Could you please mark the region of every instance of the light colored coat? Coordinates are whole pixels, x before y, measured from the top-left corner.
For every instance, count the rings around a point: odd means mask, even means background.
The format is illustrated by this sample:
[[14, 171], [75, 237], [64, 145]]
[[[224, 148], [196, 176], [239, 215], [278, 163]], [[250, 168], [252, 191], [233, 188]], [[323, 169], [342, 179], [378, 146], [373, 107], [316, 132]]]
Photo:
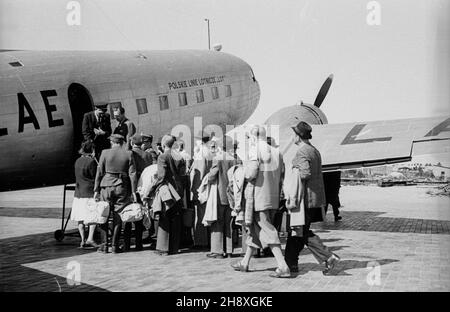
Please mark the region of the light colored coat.
[[277, 149], [269, 145], [264, 140], [259, 140], [257, 143], [257, 160], [249, 160], [244, 162], [245, 176], [248, 181], [253, 181], [254, 185], [254, 211], [262, 211], [279, 208], [281, 185], [284, 173], [284, 164], [282, 156]]
[[209, 182], [209, 173], [207, 173], [203, 179], [201, 184], [198, 190], [198, 199], [201, 204], [206, 202], [205, 213], [201, 223], [205, 226], [209, 226], [217, 220], [218, 202], [218, 191], [216, 182]]
[[283, 187], [283, 189], [286, 201], [286, 207], [290, 215], [290, 226], [293, 227], [301, 226], [305, 225], [306, 218], [305, 213], [305, 209], [304, 194], [305, 196], [304, 184], [301, 179], [298, 168], [293, 167], [286, 170]]

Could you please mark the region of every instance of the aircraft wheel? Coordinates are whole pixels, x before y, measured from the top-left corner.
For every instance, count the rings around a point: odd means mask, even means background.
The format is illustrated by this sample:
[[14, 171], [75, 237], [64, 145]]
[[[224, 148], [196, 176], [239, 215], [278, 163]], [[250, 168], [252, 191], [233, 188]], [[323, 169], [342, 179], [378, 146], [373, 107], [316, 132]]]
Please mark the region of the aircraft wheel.
[[59, 229], [60, 230], [56, 230], [54, 233], [54, 238], [59, 242], [61, 242], [64, 238], [64, 233], [63, 231]]

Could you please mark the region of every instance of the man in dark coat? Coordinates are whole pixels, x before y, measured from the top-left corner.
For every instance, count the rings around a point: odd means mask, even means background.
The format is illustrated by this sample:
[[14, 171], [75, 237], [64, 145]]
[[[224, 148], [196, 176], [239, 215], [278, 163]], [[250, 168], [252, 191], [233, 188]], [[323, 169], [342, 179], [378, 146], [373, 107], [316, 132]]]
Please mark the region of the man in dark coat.
[[335, 221], [336, 222], [343, 218], [339, 215], [339, 209], [341, 206], [339, 198], [339, 193], [341, 181], [341, 171], [334, 171], [330, 172], [324, 172], [323, 176], [325, 191], [326, 203], [325, 210], [326, 214], [329, 203], [332, 207]]
[[122, 107], [118, 107], [113, 110], [114, 117], [119, 123], [115, 129], [114, 129], [113, 133], [116, 134], [122, 135], [125, 139], [127, 149], [131, 149], [131, 138], [136, 132], [136, 128], [133, 122], [130, 121], [125, 115], [125, 109]]
[[220, 151], [214, 158], [212, 162], [212, 166], [209, 172], [208, 180], [210, 183], [215, 182], [217, 183], [218, 192], [217, 213], [217, 220], [211, 226], [210, 244], [211, 248], [211, 252], [207, 254], [207, 257], [214, 258], [223, 258], [225, 256], [231, 258], [233, 252], [232, 237], [232, 223], [231, 210], [228, 199], [227, 193], [227, 189], [229, 182], [227, 173], [230, 168], [238, 163], [231, 153], [227, 153], [226, 151]]
[[[113, 253], [118, 253], [123, 251], [118, 247], [122, 222], [119, 214], [133, 199], [136, 203], [136, 194], [137, 182], [136, 169], [133, 156], [131, 151], [127, 151], [122, 148], [124, 141], [124, 136], [114, 134], [110, 136], [111, 144], [111, 148], [102, 152], [98, 166], [94, 189], [95, 193], [93, 197], [98, 198], [99, 191], [102, 200], [109, 202], [110, 206], [113, 210], [113, 225], [112, 248]], [[107, 225], [105, 224], [101, 227], [106, 233]]]
[[[139, 180], [140, 176], [146, 167], [152, 164], [152, 160], [150, 155], [141, 150], [142, 141], [142, 137], [136, 133], [135, 135], [131, 137], [132, 153], [136, 169], [136, 179]], [[135, 248], [138, 252], [143, 249], [143, 243], [142, 236], [144, 229], [143, 220], [133, 222], [135, 227]], [[124, 231], [124, 251], [129, 251], [131, 243], [131, 237], [132, 223], [126, 221]]]
[[157, 152], [153, 149], [152, 145], [153, 137], [152, 135], [144, 134], [141, 133], [142, 138], [142, 142], [143, 142], [141, 147], [143, 151], [144, 151], [150, 155], [152, 159], [152, 164], [156, 164], [158, 156]]
[[[174, 254], [178, 253], [180, 242], [181, 220], [181, 211], [182, 207], [181, 200], [179, 200], [170, 207], [165, 207], [163, 211], [159, 214], [159, 218], [157, 240], [156, 250], [161, 254]], [[172, 147], [175, 141], [174, 137], [170, 135], [165, 135], [162, 139], [161, 145], [165, 152], [158, 157], [157, 166], [157, 180], [151, 189], [149, 194], [154, 194], [157, 188], [164, 184], [170, 183], [181, 197], [183, 188], [180, 177], [180, 162], [174, 159], [173, 154]]]
[[[294, 142], [298, 145], [298, 149], [291, 166], [298, 168], [301, 181], [305, 186], [305, 195], [304, 199], [305, 209], [305, 225], [298, 229], [293, 229], [289, 235], [287, 240], [285, 252], [285, 259], [292, 272], [298, 272], [298, 256], [306, 244], [319, 263], [325, 263], [326, 268], [323, 272], [324, 275], [328, 275], [336, 263], [340, 258], [331, 252], [322, 242], [319, 237], [310, 230], [310, 224], [314, 222], [319, 222], [323, 221], [322, 210], [326, 203], [322, 172], [321, 156], [319, 152], [310, 142], [312, 129], [308, 123], [301, 121], [293, 128], [295, 136]], [[286, 208], [292, 209], [291, 203], [286, 202]]]
[[94, 143], [95, 147], [95, 156], [98, 161], [102, 150], [110, 148], [110, 143], [109, 139], [108, 139], [112, 132], [111, 128], [110, 115], [106, 112], [107, 104], [101, 103], [96, 103], [94, 111], [84, 114], [82, 124], [82, 133], [85, 141], [90, 141]]

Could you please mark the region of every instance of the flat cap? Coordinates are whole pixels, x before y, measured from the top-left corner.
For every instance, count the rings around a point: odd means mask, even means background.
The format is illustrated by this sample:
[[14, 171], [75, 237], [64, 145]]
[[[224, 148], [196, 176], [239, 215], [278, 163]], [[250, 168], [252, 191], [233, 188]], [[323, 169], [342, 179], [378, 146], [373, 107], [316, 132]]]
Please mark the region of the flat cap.
[[311, 126], [307, 123], [303, 121], [300, 121], [295, 127], [291, 127], [295, 133], [299, 135], [301, 139], [310, 139], [312, 138], [311, 134], [312, 130]]
[[131, 137], [131, 139], [132, 143], [136, 145], [142, 145], [143, 141], [143, 137], [139, 134], [136, 134]]
[[142, 141], [145, 142], [153, 141], [153, 136], [150, 134], [145, 134], [141, 133]]
[[107, 106], [108, 104], [104, 102], [96, 102], [95, 104], [94, 102], [94, 107], [97, 108], [103, 109], [107, 109]]
[[116, 134], [112, 134], [109, 138], [111, 142], [116, 143], [121, 143], [125, 141], [125, 139], [122, 135]]

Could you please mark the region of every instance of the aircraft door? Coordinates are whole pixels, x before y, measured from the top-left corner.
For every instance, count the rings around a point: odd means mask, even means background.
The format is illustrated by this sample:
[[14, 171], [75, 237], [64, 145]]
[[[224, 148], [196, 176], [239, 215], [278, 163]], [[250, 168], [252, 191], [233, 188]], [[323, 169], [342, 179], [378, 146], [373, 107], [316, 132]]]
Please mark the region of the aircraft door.
[[80, 147], [83, 140], [82, 127], [82, 123], [84, 114], [93, 110], [93, 101], [91, 96], [89, 92], [83, 85], [76, 83], [72, 83], [68, 89], [68, 96], [70, 108], [72, 116], [73, 126], [73, 163], [78, 155], [78, 151]]

